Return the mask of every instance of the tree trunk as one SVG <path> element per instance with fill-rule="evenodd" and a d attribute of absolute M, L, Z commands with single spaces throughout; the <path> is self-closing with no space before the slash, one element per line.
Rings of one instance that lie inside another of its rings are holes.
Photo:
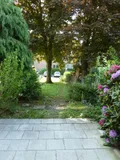
<path fill-rule="evenodd" d="M 47 62 L 47 78 L 46 83 L 52 83 L 51 76 L 52 63 L 52 60 L 50 58 Z"/>
<path fill-rule="evenodd" d="M 83 42 L 83 52 L 81 57 L 81 73 L 82 73 L 82 80 L 89 73 L 88 54 L 89 52 L 87 48 L 88 48 L 89 45 L 89 37 L 88 40 L 86 42 Z M 90 36 L 89 36 L 90 37 Z"/>
<path fill-rule="evenodd" d="M 54 37 L 51 36 L 49 39 L 49 44 L 47 50 L 48 48 L 47 53 L 47 78 L 46 83 L 52 83 L 51 76 L 52 65 L 53 55 L 53 43 L 52 42 L 54 41 Z"/>
<path fill-rule="evenodd" d="M 81 64 L 81 68 L 82 76 L 83 78 L 89 73 L 88 66 L 89 68 L 88 64 L 88 61 L 86 59 L 82 59 Z"/>

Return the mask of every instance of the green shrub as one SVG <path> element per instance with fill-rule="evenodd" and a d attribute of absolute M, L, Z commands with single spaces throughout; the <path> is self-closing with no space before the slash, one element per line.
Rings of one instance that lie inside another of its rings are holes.
<path fill-rule="evenodd" d="M 100 119 L 101 111 L 101 107 L 99 106 L 90 106 L 89 108 L 89 106 L 85 108 L 82 113 L 82 117 L 85 118 L 89 118 L 94 120 L 97 121 Z"/>
<path fill-rule="evenodd" d="M 108 54 L 109 59 L 106 58 L 108 57 L 104 57 L 103 62 L 105 63 L 101 63 L 100 58 L 101 57 L 98 57 L 96 67 L 91 68 L 90 72 L 89 73 L 84 79 L 84 83 L 89 86 L 91 86 L 95 88 L 96 88 L 98 84 L 102 84 L 106 83 L 106 78 L 105 76 L 108 70 L 112 64 L 120 64 L 120 57 L 118 56 L 117 55 L 117 54 L 114 48 L 113 47 L 109 47 L 109 49 L 106 54 L 107 56 Z"/>
<path fill-rule="evenodd" d="M 18 99 L 18 97 L 21 92 L 23 88 L 23 78 L 22 80 L 23 74 L 23 70 L 24 68 L 22 60 L 21 63 L 18 59 L 17 53 L 10 53 L 9 57 L 8 55 L 7 57 L 3 62 L 2 64 L 1 62 L 0 71 L 0 100 L 3 101 L 17 101 Z"/>
<path fill-rule="evenodd" d="M 31 100 L 32 98 L 32 100 L 41 98 L 42 94 L 41 93 L 41 86 L 38 80 L 38 76 L 35 71 L 31 69 L 30 71 L 25 71 L 24 74 L 23 78 L 24 80 L 24 87 L 22 93 L 22 97 L 27 100 Z"/>
<path fill-rule="evenodd" d="M 23 63 L 24 62 L 19 60 L 16 51 L 15 53 L 11 53 L 1 64 L 0 69 L 0 101 L 3 102 L 17 102 L 21 97 L 28 100 L 33 99 L 37 99 L 41 97 L 41 87 L 39 81 L 38 83 L 38 78 L 36 73 L 33 69 L 25 70 Z"/>
<path fill-rule="evenodd" d="M 84 81 L 84 85 L 85 84 L 89 87 L 93 86 L 92 87 L 92 88 L 96 88 L 96 87 L 100 82 L 100 84 L 105 82 L 106 79 L 105 78 L 104 74 L 103 74 L 106 70 L 107 72 L 108 67 L 95 67 L 91 69 L 90 73 L 86 76 L 85 77 L 83 81 Z"/>
<path fill-rule="evenodd" d="M 58 71 L 61 72 L 60 69 L 56 68 L 52 68 L 51 74 L 54 75 L 54 72 Z"/>
<path fill-rule="evenodd" d="M 61 76 L 61 81 L 66 82 L 70 82 L 72 77 L 72 72 L 70 71 L 65 71 L 62 77 Z"/>
<path fill-rule="evenodd" d="M 41 70 L 40 68 L 39 74 L 43 75 L 44 72 L 48 70 L 46 68 L 42 68 Z"/>
<path fill-rule="evenodd" d="M 95 89 L 93 88 L 88 87 L 85 85 L 79 83 L 75 83 L 71 85 L 69 92 L 69 98 L 76 101 L 84 101 L 93 105 L 96 105 L 98 103 L 97 99 L 98 101 L 98 96 Z"/>

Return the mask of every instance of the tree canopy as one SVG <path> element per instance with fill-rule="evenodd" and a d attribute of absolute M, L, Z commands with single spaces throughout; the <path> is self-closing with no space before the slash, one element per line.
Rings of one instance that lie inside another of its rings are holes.
<path fill-rule="evenodd" d="M 51 82 L 50 76 L 51 70 L 51 65 L 53 60 L 62 62 L 64 58 L 73 59 L 75 56 L 75 61 L 81 65 L 81 71 L 83 76 L 89 73 L 90 68 L 96 64 L 97 57 L 100 56 L 102 61 L 103 57 L 111 58 L 107 51 L 111 45 L 118 51 L 116 56 L 120 56 L 120 33 L 119 29 L 120 23 L 120 1 L 118 0 L 61 0 L 55 1 L 57 0 L 29 0 L 23 1 L 25 0 L 19 0 L 19 6 L 22 6 L 24 16 L 28 23 L 30 29 L 31 35 L 31 47 L 33 51 L 36 55 L 40 55 L 40 58 L 46 59 L 48 71 L 47 81 Z"/>
<path fill-rule="evenodd" d="M 69 11 L 69 7 L 64 4 L 62 0 L 57 0 L 59 1 L 53 0 L 29 0 L 23 1 L 25 0 L 19 0 L 19 4 L 18 5 L 22 7 L 22 9 L 24 16 L 28 23 L 30 31 L 31 31 L 31 47 L 36 56 L 45 59 L 47 63 L 48 74 L 47 78 L 47 82 L 51 82 L 51 67 L 52 61 L 62 61 L 62 57 L 64 56 L 65 52 L 65 45 L 68 40 L 63 32 L 63 28 L 69 25 L 68 24 L 67 22 L 71 19 L 71 12 Z"/>
<path fill-rule="evenodd" d="M 80 59 L 82 70 L 83 75 L 86 75 L 89 71 L 90 68 L 94 65 L 95 65 L 97 57 L 100 55 L 100 56 L 102 60 L 105 55 L 105 57 L 110 58 L 106 53 L 110 46 L 112 46 L 116 49 L 117 53 L 117 55 L 115 55 L 120 57 L 120 33 L 119 29 L 120 23 L 119 17 L 120 19 L 120 1 L 118 0 L 84 0 L 82 1 L 76 0 L 70 2 L 73 3 L 73 4 L 76 17 L 71 26 L 70 31 L 72 28 L 76 34 L 77 40 L 76 38 L 76 42 L 78 45 L 78 40 L 82 42 L 82 46 L 80 43 L 79 48 L 80 53 L 79 55 L 77 51 L 78 57 L 78 59 Z M 75 53 L 77 52 L 72 52 Z M 77 56 L 76 54 L 75 57 Z"/>

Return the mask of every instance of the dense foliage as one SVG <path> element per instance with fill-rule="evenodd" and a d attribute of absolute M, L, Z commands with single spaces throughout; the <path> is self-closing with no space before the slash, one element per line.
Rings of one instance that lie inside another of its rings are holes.
<path fill-rule="evenodd" d="M 103 130 L 105 130 L 105 135 L 103 136 L 107 139 L 106 140 L 107 145 L 118 146 L 120 146 L 120 65 L 112 65 L 110 69 L 105 73 L 104 74 L 105 78 L 106 76 L 106 83 L 101 85 L 102 84 L 98 85 L 98 88 L 100 95 L 101 104 L 103 105 L 102 109 L 102 113 L 101 118 L 99 122 L 100 125 Z"/>
<path fill-rule="evenodd" d="M 19 5 L 23 10 L 22 9 L 25 18 L 26 18 L 28 24 L 31 31 L 31 47 L 33 51 L 37 57 L 37 59 L 45 59 L 47 63 L 47 82 L 50 83 L 51 81 L 51 70 L 52 62 L 53 60 L 58 61 L 62 63 L 62 57 L 63 59 L 65 53 L 64 51 L 66 46 L 65 45 L 65 41 L 69 41 L 70 40 L 65 38 L 65 34 L 62 32 L 63 28 L 64 27 L 68 25 L 67 21 L 70 19 L 70 13 L 67 6 L 64 4 L 62 0 L 58 1 L 54 0 L 34 0 L 36 1 L 30 0 L 19 0 L 18 6 Z"/>
<path fill-rule="evenodd" d="M 96 88 L 98 84 L 102 84 L 106 83 L 106 77 L 104 75 L 105 71 L 106 73 L 107 71 L 113 63 L 114 64 L 120 64 L 120 59 L 119 55 L 118 57 L 117 54 L 116 50 L 113 47 L 109 47 L 109 48 L 106 54 L 108 55 L 109 59 L 106 57 L 104 57 L 102 64 L 100 60 L 100 58 L 102 57 L 98 56 L 96 66 L 92 67 L 90 70 L 88 75 L 84 77 L 83 81 L 86 85 L 90 87 L 91 85 L 94 88 Z"/>
<path fill-rule="evenodd" d="M 26 21 L 25 21 L 20 9 L 14 5 L 13 0 L 0 0 L 0 62 L 4 60 L 4 58 L 8 56 L 8 54 L 13 53 L 17 50 L 18 56 L 18 58 L 23 60 L 24 63 L 27 67 L 31 65 L 32 59 L 31 53 L 29 49 L 28 50 L 29 36 L 28 27 Z"/>
<path fill-rule="evenodd" d="M 23 70 L 24 68 L 23 61 L 19 61 L 18 56 L 17 58 L 17 53 L 10 53 L 10 55 L 5 59 L 4 60 L 1 64 L 0 69 L 0 100 L 2 101 L 6 101 L 4 102 L 9 101 L 7 102 L 13 101 L 17 101 L 20 93 L 22 92 L 23 86 L 23 78 L 22 80 L 23 74 Z"/>
<path fill-rule="evenodd" d="M 33 99 L 39 99 L 41 96 L 41 87 L 39 81 L 38 83 L 38 78 L 36 73 L 34 70 L 30 69 L 28 70 L 24 69 L 24 67 L 23 60 L 20 61 L 16 52 L 12 53 L 11 52 L 7 58 L 1 63 L 0 70 L 0 101 L 3 102 L 17 102 L 20 98 L 29 100 Z"/>
<path fill-rule="evenodd" d="M 94 105 L 97 105 L 98 97 L 98 96 L 95 89 L 91 87 L 86 86 L 85 84 L 75 83 L 76 84 L 72 84 L 69 91 L 69 95 L 70 99 L 78 101 L 82 101 L 82 102 Z"/>
<path fill-rule="evenodd" d="M 36 54 L 41 56 L 37 56 L 37 58 L 44 58 L 47 62 L 48 77 L 48 81 L 51 81 L 50 77 L 51 73 L 51 66 L 52 60 L 59 61 L 61 65 L 65 59 L 66 60 L 72 61 L 75 65 L 79 65 L 83 77 L 87 75 L 92 67 L 96 65 L 96 61 L 99 55 L 102 62 L 105 56 L 108 59 L 112 58 L 106 52 L 112 45 L 117 51 L 117 56 L 119 56 L 120 36 L 119 28 L 120 24 L 119 18 L 120 16 L 120 0 L 111 0 L 113 1 L 107 0 L 73 0 L 75 1 L 69 0 L 68 1 L 62 0 L 58 1 L 54 0 L 34 0 L 36 1 L 30 0 L 19 0 L 18 5 L 23 8 L 23 13 L 29 25 L 31 32 L 31 47 Z"/>
<path fill-rule="evenodd" d="M 120 34 L 119 30 L 120 22 L 119 17 L 120 19 L 120 1 L 118 0 L 75 0 L 73 1 L 66 1 L 71 8 L 73 8 L 73 13 L 74 11 L 75 16 L 72 23 L 66 30 L 70 33 L 70 30 L 73 36 L 72 40 L 72 43 L 69 44 L 70 50 L 71 51 L 72 49 L 72 54 L 70 55 L 72 60 L 76 65 L 80 65 L 81 67 L 82 76 L 84 76 L 88 74 L 91 68 L 92 67 L 96 65 L 96 60 L 98 56 L 100 56 L 100 60 L 103 61 L 105 56 L 108 59 L 112 58 L 105 52 L 108 50 L 109 46 L 113 46 L 116 50 L 117 52 L 117 56 L 120 57 Z"/>
<path fill-rule="evenodd" d="M 61 81 L 64 82 L 71 82 L 71 80 L 73 72 L 71 71 L 65 71 L 62 77 L 61 76 Z"/>
<path fill-rule="evenodd" d="M 41 86 L 38 80 L 38 77 L 35 71 L 31 69 L 32 70 L 25 71 L 24 74 L 23 78 L 24 82 L 24 87 L 22 91 L 21 97 L 19 98 L 22 98 L 26 100 L 34 100 L 42 98 L 41 90 Z"/>

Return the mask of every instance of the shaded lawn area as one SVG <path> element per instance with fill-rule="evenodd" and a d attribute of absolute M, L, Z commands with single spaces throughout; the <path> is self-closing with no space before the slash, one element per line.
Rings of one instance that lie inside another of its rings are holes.
<path fill-rule="evenodd" d="M 58 108 L 60 109 L 54 108 L 56 109 L 50 109 L 49 107 L 46 109 L 33 109 L 33 103 L 32 103 L 28 106 L 23 106 L 19 104 L 11 104 L 9 108 L 4 113 L 4 109 L 6 108 L 1 107 L 0 112 L 0 118 L 91 118 L 97 120 L 99 119 L 100 112 L 100 107 L 89 107 L 80 103 L 81 102 L 74 102 L 70 101 L 68 94 L 69 89 L 70 85 L 68 84 L 61 83 L 57 83 L 53 84 L 43 84 L 42 87 L 42 91 L 44 96 L 44 100 L 42 102 L 40 101 L 37 102 L 37 105 L 45 104 L 45 102 L 52 104 L 54 100 L 57 106 L 60 100 L 63 104 L 65 101 L 65 107 L 64 109 Z M 36 103 L 35 101 L 34 103 Z"/>
<path fill-rule="evenodd" d="M 42 92 L 46 99 L 47 97 L 51 98 L 55 98 L 53 99 L 59 98 L 67 101 L 69 99 L 68 95 L 68 91 L 70 86 L 69 84 L 61 83 L 46 84 L 44 83 L 42 86 Z"/>

